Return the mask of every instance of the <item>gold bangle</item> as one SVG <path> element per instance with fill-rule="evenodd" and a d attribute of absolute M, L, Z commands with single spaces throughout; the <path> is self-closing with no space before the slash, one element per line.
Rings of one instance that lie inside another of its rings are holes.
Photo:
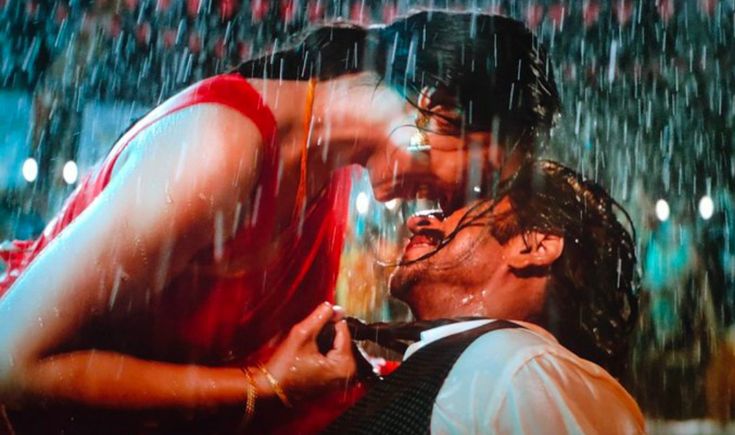
<path fill-rule="evenodd" d="M 293 408 L 287 396 L 282 388 L 279 383 L 265 367 L 264 365 L 258 363 L 258 367 L 266 378 L 270 384 L 273 390 L 285 407 L 289 408 Z"/>
<path fill-rule="evenodd" d="M 244 429 L 249 423 L 252 419 L 255 411 L 255 406 L 257 399 L 257 390 L 249 367 L 241 367 L 241 370 L 244 374 L 246 378 L 247 384 L 246 397 L 245 414 L 242 421 L 241 425 L 241 429 Z"/>

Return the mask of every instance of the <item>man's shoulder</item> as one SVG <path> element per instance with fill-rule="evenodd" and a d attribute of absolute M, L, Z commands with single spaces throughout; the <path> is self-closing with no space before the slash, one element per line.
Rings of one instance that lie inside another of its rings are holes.
<path fill-rule="evenodd" d="M 486 374 L 492 377 L 493 390 L 497 392 L 507 387 L 520 377 L 528 376 L 530 372 L 539 377 L 570 375 L 586 379 L 592 384 L 614 388 L 620 388 L 618 382 L 604 369 L 596 364 L 578 356 L 560 344 L 551 334 L 535 325 L 522 324 L 523 328 L 499 329 L 483 335 L 473 342 L 459 357 L 452 371 L 456 373 L 463 372 L 465 377 L 469 373 L 479 376 Z"/>
<path fill-rule="evenodd" d="M 618 422 L 607 432 L 612 433 L 643 433 L 643 419 L 634 401 L 619 383 L 601 367 L 576 355 L 564 347 L 545 331 L 537 328 L 516 328 L 497 330 L 479 337 L 461 355 L 447 377 L 435 404 L 432 428 L 448 427 L 460 420 L 469 428 L 477 428 L 477 433 L 485 433 L 489 427 L 501 433 L 517 433 L 512 428 L 514 419 L 521 418 L 531 421 L 549 421 L 552 427 L 563 428 L 551 432 L 588 433 L 583 427 L 599 425 L 606 427 L 606 418 L 615 414 Z M 606 403 L 608 413 L 599 412 L 599 403 Z M 462 418 L 463 409 L 475 410 Z M 567 400 L 574 396 L 574 405 Z"/>
<path fill-rule="evenodd" d="M 554 353 L 566 351 L 550 334 L 541 332 L 539 328 L 518 322 L 521 328 L 503 328 L 486 333 L 477 338 L 463 353 L 462 357 L 473 356 L 486 360 L 498 360 L 506 366 L 520 364 L 528 357 L 531 358 L 535 355 L 549 353 Z"/>

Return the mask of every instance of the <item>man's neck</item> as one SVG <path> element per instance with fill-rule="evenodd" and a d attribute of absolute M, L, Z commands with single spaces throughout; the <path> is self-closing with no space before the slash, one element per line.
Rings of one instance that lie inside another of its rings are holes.
<path fill-rule="evenodd" d="M 543 311 L 546 295 L 546 287 L 547 279 L 537 279 L 512 280 L 502 283 L 498 282 L 489 284 L 480 288 L 469 290 L 465 288 L 447 286 L 443 285 L 439 288 L 435 285 L 431 288 L 416 293 L 432 296 L 407 301 L 415 317 L 419 320 L 432 320 L 445 318 L 478 317 L 501 319 L 510 319 L 530 322 L 543 326 Z"/>
<path fill-rule="evenodd" d="M 446 284 L 439 289 L 435 285 L 428 289 L 414 289 L 414 294 L 421 295 L 431 295 L 431 297 L 424 296 L 411 299 L 406 301 L 409 306 L 415 318 L 422 321 L 429 321 L 439 319 L 469 317 L 488 317 L 481 297 L 480 292 L 468 292 L 466 288 L 462 288 L 458 286 L 450 286 Z"/>

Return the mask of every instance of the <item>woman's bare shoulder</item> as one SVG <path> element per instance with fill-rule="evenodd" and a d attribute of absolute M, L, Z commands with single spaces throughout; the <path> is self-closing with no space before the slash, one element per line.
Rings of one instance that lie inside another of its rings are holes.
<path fill-rule="evenodd" d="M 140 120 L 138 124 L 150 124 L 134 137 L 120 154 L 113 169 L 113 177 L 129 162 L 147 158 L 172 159 L 184 162 L 189 155 L 195 154 L 208 161 L 229 161 L 246 159 L 256 164 L 258 159 L 253 160 L 249 154 L 259 154 L 263 141 L 260 131 L 253 121 L 235 109 L 221 104 L 211 103 L 201 103 L 173 112 L 151 122 L 148 116 L 155 116 L 150 114 Z M 208 168 L 207 166 L 197 165 L 185 168 L 189 171 Z M 124 135 L 121 140 L 128 139 Z"/>

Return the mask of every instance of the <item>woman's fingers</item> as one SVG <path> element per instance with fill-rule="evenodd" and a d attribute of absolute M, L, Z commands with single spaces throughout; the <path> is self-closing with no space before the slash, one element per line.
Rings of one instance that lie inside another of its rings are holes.
<path fill-rule="evenodd" d="M 334 313 L 333 307 L 329 302 L 324 302 L 317 307 L 311 314 L 292 328 L 292 333 L 297 335 L 301 344 L 307 341 L 314 341 L 320 331 L 331 319 Z"/>
<path fill-rule="evenodd" d="M 340 382 L 353 377 L 356 371 L 356 364 L 353 353 L 350 333 L 346 321 L 342 320 L 335 324 L 335 337 L 332 350 L 327 354 L 327 358 L 334 364 L 335 374 Z"/>
<path fill-rule="evenodd" d="M 335 338 L 333 344 L 333 349 L 329 354 L 331 355 L 333 351 L 341 355 L 347 354 L 351 354 L 351 338 L 347 324 L 345 320 L 341 320 L 335 324 Z"/>
<path fill-rule="evenodd" d="M 306 318 L 293 327 L 287 339 L 279 347 L 267 363 L 267 367 L 279 381 L 289 394 L 293 393 L 297 395 L 317 392 L 341 384 L 354 377 L 356 370 L 356 363 L 353 356 L 351 337 L 346 321 L 340 320 L 334 324 L 335 331 L 329 352 L 325 355 L 320 353 L 316 342 L 316 338 L 320 330 L 338 314 L 332 305 L 325 303 L 320 305 Z"/>
<path fill-rule="evenodd" d="M 342 320 L 345 316 L 344 310 L 341 306 L 337 305 L 333 305 L 333 314 L 331 320 L 331 321 L 336 322 Z"/>

